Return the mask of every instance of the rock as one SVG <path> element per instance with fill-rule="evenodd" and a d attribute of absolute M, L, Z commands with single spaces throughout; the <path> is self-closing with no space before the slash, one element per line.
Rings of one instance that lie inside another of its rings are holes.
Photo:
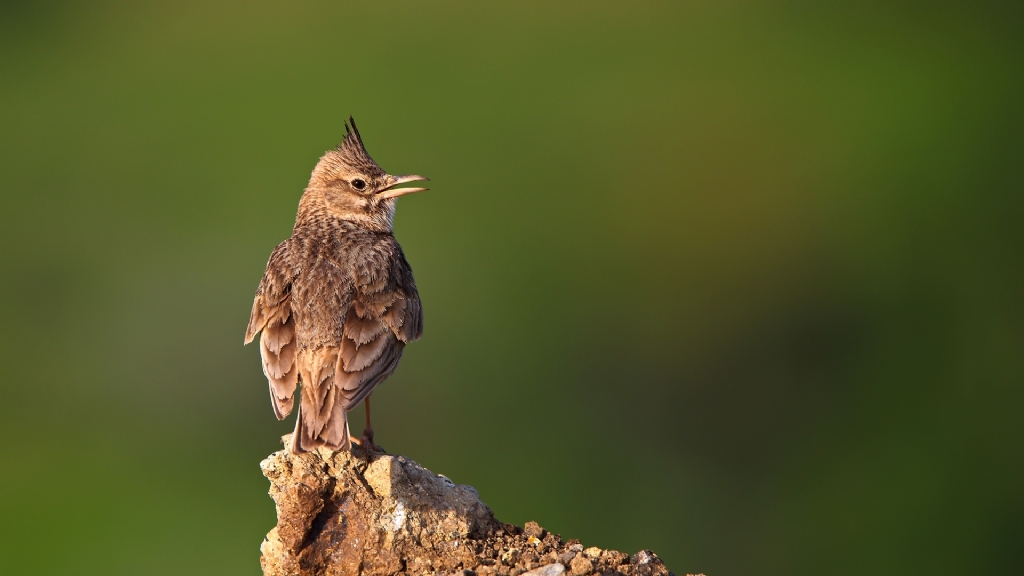
<path fill-rule="evenodd" d="M 593 570 L 594 561 L 584 555 L 580 554 L 574 557 L 569 564 L 569 571 L 571 576 L 582 576 L 589 573 Z"/>
<path fill-rule="evenodd" d="M 561 576 L 566 571 L 562 564 L 556 562 L 524 573 L 523 576 Z"/>
<path fill-rule="evenodd" d="M 531 521 L 523 528 L 497 521 L 489 508 L 481 501 L 476 490 L 432 472 L 405 457 L 374 453 L 367 454 L 357 446 L 354 451 L 333 453 L 321 449 L 297 456 L 285 450 L 273 454 L 261 463 L 261 469 L 271 483 L 270 494 L 277 506 L 278 525 L 269 532 L 261 547 L 261 563 L 265 576 L 422 576 L 584 576 L 619 572 L 616 576 L 671 576 L 658 557 L 645 549 L 631 558 L 624 553 L 591 548 L 585 550 L 577 539 L 567 543 Z"/>
<path fill-rule="evenodd" d="M 629 555 L 624 553 L 612 550 L 604 550 L 601 555 L 601 560 L 606 563 L 613 566 L 625 564 L 630 560 Z"/>
<path fill-rule="evenodd" d="M 512 548 L 502 553 L 501 558 L 502 563 L 508 566 L 512 567 L 517 565 L 519 561 L 521 555 L 519 549 L 516 548 Z"/>
<path fill-rule="evenodd" d="M 642 550 L 634 555 L 631 559 L 631 563 L 639 565 L 647 564 L 658 560 L 657 556 L 653 552 L 649 550 Z"/>
<path fill-rule="evenodd" d="M 534 537 L 540 540 L 544 535 L 544 529 L 539 526 L 539 524 L 533 521 L 530 521 L 525 524 L 524 529 L 524 534 L 528 537 Z"/>
<path fill-rule="evenodd" d="M 668 573 L 661 560 L 651 550 L 643 550 L 630 557 L 630 565 L 634 567 L 634 572 L 640 576 L 661 576 Z"/>

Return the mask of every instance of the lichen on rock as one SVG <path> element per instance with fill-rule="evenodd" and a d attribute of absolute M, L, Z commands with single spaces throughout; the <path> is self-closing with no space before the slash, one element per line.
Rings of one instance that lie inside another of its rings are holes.
<path fill-rule="evenodd" d="M 352 453 L 345 451 L 334 453 L 321 449 L 298 455 L 282 449 L 261 462 L 261 469 L 271 483 L 270 494 L 277 506 L 278 525 L 270 531 L 261 547 L 261 563 L 265 576 L 389 576 L 393 575 L 532 576 L 671 576 L 659 558 L 648 550 L 632 555 L 582 546 L 577 540 L 565 541 L 531 521 L 523 528 L 496 520 L 473 487 L 457 484 L 402 456 L 368 453 L 357 447 Z"/>

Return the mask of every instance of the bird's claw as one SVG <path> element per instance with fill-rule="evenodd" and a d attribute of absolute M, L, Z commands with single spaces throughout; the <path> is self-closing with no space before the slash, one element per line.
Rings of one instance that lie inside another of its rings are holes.
<path fill-rule="evenodd" d="M 380 446 L 374 443 L 373 439 L 374 435 L 372 430 L 365 430 L 363 435 L 359 443 L 367 452 L 373 451 L 387 454 L 387 452 Z"/>

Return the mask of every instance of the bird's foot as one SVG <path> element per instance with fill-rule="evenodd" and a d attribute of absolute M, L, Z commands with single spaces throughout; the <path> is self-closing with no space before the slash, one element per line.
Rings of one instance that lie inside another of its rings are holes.
<path fill-rule="evenodd" d="M 366 429 L 359 443 L 367 452 L 374 451 L 386 454 L 388 453 L 373 441 L 374 434 L 372 429 Z"/>

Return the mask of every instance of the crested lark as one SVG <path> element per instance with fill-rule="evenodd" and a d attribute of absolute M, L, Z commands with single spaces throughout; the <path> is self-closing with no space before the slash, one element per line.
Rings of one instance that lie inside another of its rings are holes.
<path fill-rule="evenodd" d="M 375 387 L 395 371 L 406 343 L 421 337 L 424 316 L 410 266 L 391 230 L 397 197 L 426 189 L 396 187 L 401 183 L 428 180 L 420 175 L 393 176 L 386 173 L 368 156 L 354 121 L 350 117 L 343 143 L 321 157 L 301 198 L 292 236 L 277 246 L 272 253 L 257 291 L 244 341 L 247 345 L 260 331 L 260 351 L 275 414 L 281 420 L 292 411 L 297 384 L 301 383 L 300 400 L 291 449 L 297 453 L 323 446 L 335 451 L 351 447 L 346 412 L 365 400 L 366 426 L 361 442 L 367 449 L 375 448 L 370 417 L 370 396 Z"/>

